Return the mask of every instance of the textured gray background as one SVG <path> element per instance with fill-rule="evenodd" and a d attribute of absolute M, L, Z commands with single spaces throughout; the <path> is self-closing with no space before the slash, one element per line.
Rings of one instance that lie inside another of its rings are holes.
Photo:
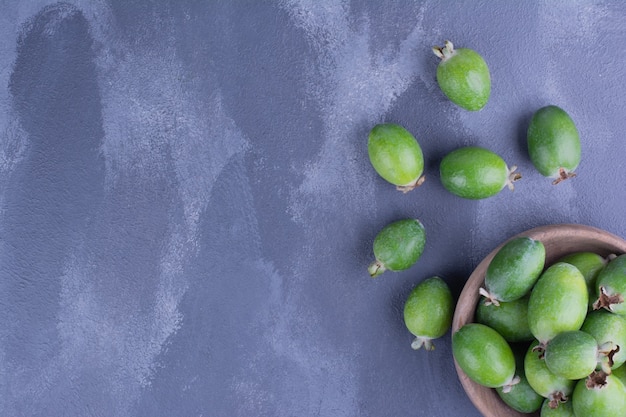
<path fill-rule="evenodd" d="M 589 224 L 626 236 L 624 211 L 626 3 L 619 1 L 418 1 L 370 2 L 329 0 L 239 1 L 80 0 L 70 3 L 0 0 L 0 416 L 479 416 L 459 385 L 452 362 L 449 334 L 439 341 L 434 352 L 412 351 L 401 313 L 405 298 L 414 284 L 436 273 L 444 277 L 457 296 L 474 265 L 504 239 L 529 227 L 562 222 Z M 525 147 L 525 128 L 533 111 L 549 103 L 566 108 L 581 130 L 583 157 L 577 178 L 554 187 L 531 167 Z M 483 201 L 464 201 L 447 193 L 438 181 L 438 162 L 446 152 L 465 144 L 485 145 L 519 166 L 524 176 L 515 189 Z M 380 121 L 401 123 L 416 135 L 426 153 L 426 184 L 404 196 L 376 175 L 367 160 L 366 144 L 368 129 Z M 481 112 L 469 114 L 444 99 L 435 82 L 437 59 L 429 49 L 447 39 L 480 52 L 490 65 L 493 82 L 492 98 Z M 429 237 L 423 257 L 412 269 L 371 280 L 367 274 L 373 237 L 386 223 L 406 216 L 422 219 Z"/>

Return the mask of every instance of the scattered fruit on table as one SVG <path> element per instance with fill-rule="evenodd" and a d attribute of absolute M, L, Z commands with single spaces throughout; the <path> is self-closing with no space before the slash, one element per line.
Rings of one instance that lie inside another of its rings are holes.
<path fill-rule="evenodd" d="M 574 171 L 579 165 L 581 158 L 581 145 L 578 131 L 571 117 L 560 107 L 554 105 L 550 105 L 541 108 L 534 113 L 527 131 L 527 142 L 530 159 L 537 170 L 544 176 L 554 178 L 553 185 L 576 175 Z"/>
<path fill-rule="evenodd" d="M 441 90 L 452 102 L 469 111 L 477 111 L 481 109 L 487 104 L 491 91 L 491 80 L 488 66 L 482 56 L 472 49 L 464 48 L 454 48 L 452 42 L 446 41 L 444 47 L 434 46 L 433 51 L 441 60 L 437 68 L 436 77 Z"/>
<path fill-rule="evenodd" d="M 483 199 L 496 195 L 505 187 L 514 188 L 513 183 L 521 178 L 521 174 L 515 173 L 516 167 L 509 168 L 503 159 L 495 153 L 487 149 L 476 146 L 467 146 L 452 151 L 443 158 L 440 164 L 440 179 L 444 187 L 453 194 L 466 199 Z"/>
<path fill-rule="evenodd" d="M 415 350 L 423 347 L 427 350 L 433 350 L 435 346 L 432 341 L 444 335 L 451 326 L 452 317 L 454 309 L 454 304 L 452 295 L 448 286 L 440 277 L 434 276 L 423 281 L 413 288 L 406 301 L 404 307 L 404 319 L 406 327 L 416 337 L 411 346 Z"/>
<path fill-rule="evenodd" d="M 424 169 L 424 161 L 422 149 L 413 135 L 402 126 L 390 123 L 376 125 L 370 132 L 368 140 L 368 152 L 371 164 L 381 177 L 392 184 L 396 185 L 397 189 L 405 193 L 410 191 L 422 184 L 425 178 L 422 174 Z"/>
<path fill-rule="evenodd" d="M 418 219 L 403 219 L 391 223 L 386 226 L 376 235 L 373 245 L 373 251 L 376 259 L 368 268 L 369 275 L 376 278 L 387 270 L 392 271 L 406 270 L 416 263 L 420 257 L 424 249 L 426 237 L 424 226 Z"/>

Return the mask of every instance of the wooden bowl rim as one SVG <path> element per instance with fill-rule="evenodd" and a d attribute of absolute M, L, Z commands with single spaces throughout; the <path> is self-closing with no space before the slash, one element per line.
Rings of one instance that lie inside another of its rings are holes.
<path fill-rule="evenodd" d="M 452 321 L 451 336 L 465 324 L 473 322 L 475 308 L 479 298 L 478 289 L 484 282 L 484 272 L 491 261 L 500 248 L 509 241 L 516 238 L 526 236 L 540 241 L 567 238 L 582 238 L 586 243 L 598 242 L 610 252 L 619 253 L 626 253 L 626 240 L 604 230 L 591 226 L 576 224 L 564 223 L 536 227 L 520 233 L 505 240 L 488 254 L 475 268 L 469 277 L 458 299 Z M 460 381 L 466 393 L 476 408 L 486 417 L 518 417 L 539 416 L 538 412 L 527 414 L 521 413 L 512 409 L 501 400 L 495 390 L 481 386 L 469 379 L 454 360 L 455 367 Z M 546 264 L 550 264 L 554 257 L 547 253 Z M 565 252 L 556 256 L 558 257 L 564 256 Z"/>

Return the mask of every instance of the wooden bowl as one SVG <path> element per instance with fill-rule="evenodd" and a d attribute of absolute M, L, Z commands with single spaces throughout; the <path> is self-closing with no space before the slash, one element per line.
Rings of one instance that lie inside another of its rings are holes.
<path fill-rule="evenodd" d="M 546 251 L 546 266 L 550 265 L 563 256 L 570 253 L 584 251 L 595 252 L 602 256 L 626 253 L 626 241 L 610 233 L 593 227 L 573 224 L 559 224 L 539 227 L 524 232 L 505 241 L 482 260 L 470 276 L 461 293 L 453 316 L 452 329 L 452 335 L 465 324 L 474 321 L 475 309 L 480 298 L 479 289 L 483 284 L 486 270 L 489 264 L 499 249 L 509 240 L 518 237 L 527 236 L 540 241 L 544 244 Z M 495 390 L 484 387 L 470 380 L 455 361 L 455 366 L 461 383 L 469 398 L 480 412 L 486 417 L 518 417 L 539 416 L 539 412 L 528 414 L 521 413 L 512 409 L 501 400 Z"/>

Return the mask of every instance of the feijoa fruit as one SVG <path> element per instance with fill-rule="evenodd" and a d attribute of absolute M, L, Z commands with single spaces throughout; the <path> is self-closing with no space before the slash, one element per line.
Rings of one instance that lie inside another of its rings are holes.
<path fill-rule="evenodd" d="M 603 310 L 592 311 L 588 313 L 582 326 L 581 330 L 589 334 L 594 337 L 597 343 L 603 350 L 619 348 L 617 351 L 610 352 L 603 360 L 604 370 L 608 372 L 607 368 L 618 368 L 626 362 L 626 318 L 620 315 L 614 314 L 602 309 Z"/>
<path fill-rule="evenodd" d="M 524 370 L 524 362 L 525 350 L 517 349 L 513 349 L 516 362 L 516 376 L 519 377 L 519 382 L 511 387 L 509 391 L 505 393 L 503 387 L 496 388 L 496 392 L 505 403 L 517 411 L 524 413 L 532 413 L 540 408 L 544 400 L 544 398 L 534 391 L 528 382 Z"/>
<path fill-rule="evenodd" d="M 565 262 L 574 265 L 582 273 L 587 285 L 590 302 L 590 307 L 597 298 L 595 286 L 596 279 L 599 273 L 608 262 L 608 258 L 603 257 L 596 253 L 592 252 L 577 252 L 566 255 L 557 261 L 559 262 Z"/>
<path fill-rule="evenodd" d="M 423 346 L 427 350 L 434 350 L 433 340 L 444 335 L 450 327 L 454 310 L 453 298 L 450 290 L 447 284 L 439 277 L 435 276 L 425 280 L 413 288 L 406 301 L 404 307 L 404 321 L 407 328 L 416 338 L 410 346 L 414 349 L 419 349 Z"/>
<path fill-rule="evenodd" d="M 553 337 L 546 346 L 544 359 L 549 370 L 555 374 L 572 380 L 576 380 L 584 378 L 590 375 L 595 369 L 600 360 L 599 355 L 598 343 L 594 337 L 587 333 L 579 330 L 562 332 Z"/>
<path fill-rule="evenodd" d="M 513 190 L 513 183 L 522 177 L 519 173 L 515 173 L 516 167 L 509 168 L 503 159 L 495 153 L 485 148 L 474 146 L 467 146 L 452 151 L 443 158 L 440 164 L 440 179 L 444 187 L 453 194 L 468 199 L 483 199 L 497 194 L 506 186 Z"/>
<path fill-rule="evenodd" d="M 583 417 L 611 417 L 624 416 L 626 413 L 626 389 L 620 380 L 612 375 L 601 375 L 597 378 L 594 376 L 584 379 L 578 381 L 572 395 L 572 404 L 575 415 Z"/>
<path fill-rule="evenodd" d="M 571 264 L 559 262 L 547 268 L 541 275 L 530 294 L 528 309 L 528 320 L 531 331 L 535 337 L 544 345 L 560 332 L 580 329 L 586 316 L 588 305 L 588 294 L 586 284 L 581 272 Z"/>
<path fill-rule="evenodd" d="M 527 142 L 530 159 L 535 167 L 543 176 L 555 178 L 552 184 L 557 184 L 565 179 L 575 176 L 574 170 L 578 167 L 581 159 L 581 148 L 578 130 L 570 116 L 558 106 L 550 105 L 541 108 L 534 113 L 530 122 L 527 132 Z"/>
<path fill-rule="evenodd" d="M 403 219 L 391 223 L 386 226 L 376 235 L 373 245 L 373 250 L 376 260 L 368 267 L 368 271 L 372 277 L 376 277 L 387 270 L 394 271 L 406 270 L 416 263 L 420 257 L 424 249 L 426 236 L 423 224 L 418 219 Z"/>
<path fill-rule="evenodd" d="M 528 323 L 528 308 L 529 294 L 519 299 L 508 302 L 500 302 L 498 306 L 492 303 L 487 299 L 482 296 L 476 309 L 476 321 L 492 328 L 497 331 L 509 342 L 515 342 L 530 341 L 534 339 Z"/>
<path fill-rule="evenodd" d="M 557 404 L 559 405 L 551 409 L 550 402 L 547 398 L 543 403 L 540 412 L 540 417 L 576 417 L 573 408 L 571 401 Z"/>
<path fill-rule="evenodd" d="M 387 123 L 377 125 L 370 131 L 368 141 L 368 153 L 372 166 L 381 177 L 392 184 L 396 185 L 397 189 L 406 193 L 421 185 L 425 178 L 422 174 L 424 167 L 424 161 L 422 149 L 413 135 L 405 128 L 397 124 Z"/>
<path fill-rule="evenodd" d="M 485 276 L 485 288 L 481 288 L 481 294 L 487 298 L 488 302 L 498 305 L 500 301 L 514 301 L 528 294 L 543 271 L 545 264 L 545 248 L 542 242 L 528 237 L 518 237 L 508 241 L 499 249 L 487 268 Z"/>
<path fill-rule="evenodd" d="M 626 294 L 626 254 L 623 254 L 610 261 L 599 273 L 596 280 L 596 287 L 598 295 L 598 300 L 594 303 L 593 308 L 596 309 L 604 308 L 612 312 L 622 315 L 626 315 L 626 303 L 624 303 L 624 294 Z"/>
<path fill-rule="evenodd" d="M 491 90 L 491 82 L 489 68 L 482 56 L 472 49 L 466 48 L 454 48 L 452 42 L 446 41 L 444 47 L 434 46 L 433 51 L 441 60 L 437 68 L 436 77 L 441 90 L 452 102 L 469 111 L 477 111 L 483 108 L 488 101 Z"/>
<path fill-rule="evenodd" d="M 453 355 L 459 366 L 470 379 L 481 385 L 492 388 L 502 387 L 506 393 L 520 379 L 515 377 L 515 359 L 511 347 L 502 336 L 493 329 L 480 323 L 469 323 L 464 325 L 452 335 L 452 343 Z"/>
<path fill-rule="evenodd" d="M 529 347 L 525 356 L 524 363 L 525 375 L 529 383 L 535 392 L 549 400 L 551 409 L 557 407 L 559 404 L 567 401 L 575 386 L 575 381 L 569 379 L 555 374 L 550 371 L 546 365 L 541 353 L 535 349 L 541 344 L 535 340 Z"/>

